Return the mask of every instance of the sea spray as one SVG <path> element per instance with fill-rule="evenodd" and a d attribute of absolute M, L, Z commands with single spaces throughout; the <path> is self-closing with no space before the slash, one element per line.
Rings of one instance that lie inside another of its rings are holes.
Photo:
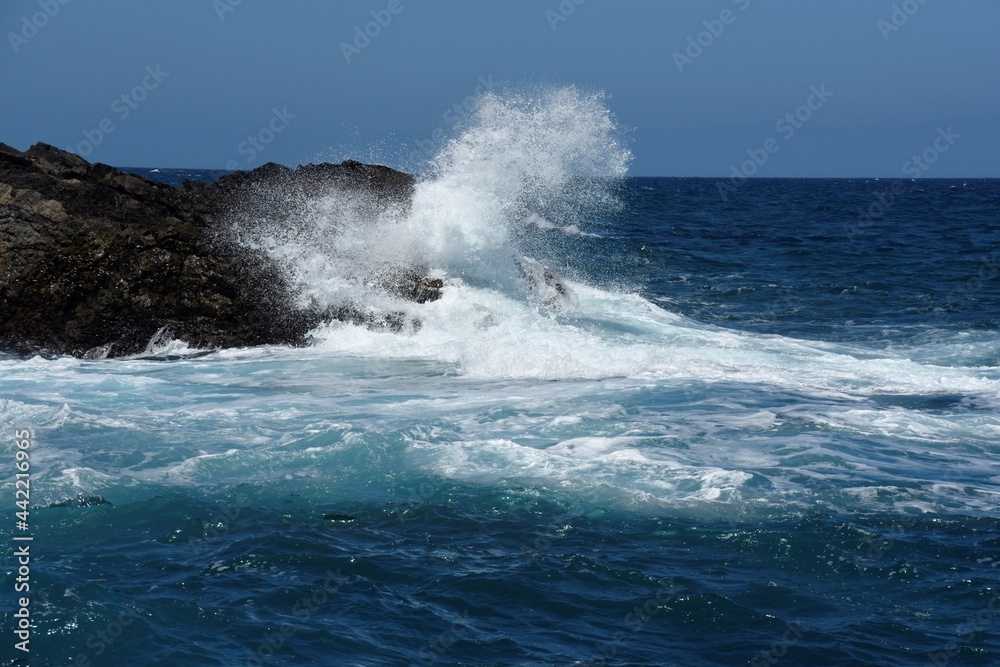
<path fill-rule="evenodd" d="M 525 271 L 524 254 L 545 255 L 543 230 L 560 229 L 569 234 L 581 234 L 580 224 L 587 216 L 604 218 L 618 206 L 617 190 L 631 160 L 602 93 L 588 93 L 570 86 L 524 92 L 486 93 L 480 96 L 466 122 L 436 155 L 417 184 L 409 206 L 376 207 L 367 195 L 339 188 L 309 198 L 293 193 L 270 193 L 270 197 L 290 196 L 289 207 L 295 210 L 289 222 L 275 225 L 249 212 L 240 228 L 243 242 L 280 260 L 304 304 L 322 308 L 348 303 L 360 308 L 413 311 L 413 306 L 394 297 L 391 288 L 393 272 L 409 267 L 455 281 L 496 290 L 502 295 L 522 300 L 531 296 L 534 271 Z"/>
<path fill-rule="evenodd" d="M 587 94 L 574 87 L 548 89 L 534 95 L 515 93 L 482 95 L 468 122 L 468 126 L 442 148 L 432 163 L 431 173 L 417 186 L 410 224 L 424 239 L 431 261 L 441 262 L 443 268 L 474 275 L 500 253 L 509 252 L 513 243 L 517 250 L 530 250 L 537 237 L 538 220 L 565 227 L 578 223 L 588 213 L 605 216 L 617 208 L 616 185 L 626 174 L 631 155 L 623 143 L 602 93 Z"/>
<path fill-rule="evenodd" d="M 990 248 L 1000 247 L 1000 227 L 992 224 L 1000 183 L 927 180 L 884 231 L 893 242 L 863 262 L 837 234 L 837 216 L 870 197 L 876 182 L 762 178 L 746 184 L 740 209 L 721 203 L 711 182 L 698 179 L 629 179 L 629 214 L 578 226 L 603 238 L 582 237 L 532 223 L 540 239 L 585 244 L 592 267 L 608 259 L 608 249 L 650 258 L 650 279 L 644 296 L 600 288 L 593 279 L 569 279 L 579 305 L 553 310 L 492 286 L 451 279 L 440 301 L 413 306 L 425 325 L 412 335 L 375 333 L 351 324 L 329 329 L 313 347 L 257 346 L 190 358 L 156 347 L 142 357 L 101 360 L 0 355 L 0 423 L 8 434 L 32 428 L 32 524 L 41 553 L 31 606 L 40 664 L 144 665 L 241 664 L 274 651 L 269 664 L 410 664 L 438 656 L 438 664 L 583 664 L 612 655 L 621 664 L 733 664 L 838 665 L 986 664 L 1000 654 L 996 628 L 1000 479 L 1000 344 L 996 279 L 953 304 L 944 326 L 933 319 L 942 296 L 976 276 Z M 298 233 L 296 260 L 321 243 L 351 259 L 334 238 L 336 214 L 329 214 L 330 232 L 274 229 L 275 240 Z M 754 323 L 782 293 L 799 298 L 809 321 L 778 308 L 766 328 Z M 386 243 L 431 263 L 425 244 L 386 233 Z M 411 213 L 401 210 L 357 234 L 404 228 Z M 344 273 L 346 294 L 381 293 Z M 525 252 L 514 215 L 507 241 L 512 252 Z M 106 498 L 111 504 L 60 503 L 81 496 Z M 8 493 L 13 497 L 13 457 L 8 458 Z M 94 643 L 112 627 L 115 642 Z"/>

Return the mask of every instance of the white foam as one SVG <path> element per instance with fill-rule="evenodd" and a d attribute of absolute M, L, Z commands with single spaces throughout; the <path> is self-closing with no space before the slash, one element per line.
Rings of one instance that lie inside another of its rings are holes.
<path fill-rule="evenodd" d="M 606 500 L 633 506 L 659 507 L 676 502 L 731 501 L 740 498 L 740 487 L 752 477 L 747 472 L 702 465 L 689 465 L 670 458 L 651 459 L 638 449 L 630 446 L 634 438 L 591 438 L 575 438 L 546 448 L 529 447 L 509 439 L 470 440 L 447 443 L 420 442 L 414 445 L 427 469 L 443 476 L 486 484 L 494 484 L 503 480 L 516 479 L 550 487 L 581 486 L 598 487 Z"/>
<path fill-rule="evenodd" d="M 430 274 L 458 278 L 473 286 L 489 286 L 515 298 L 529 289 L 517 266 L 539 231 L 557 229 L 569 235 L 593 234 L 580 227 L 580 218 L 590 210 L 604 214 L 616 206 L 615 186 L 626 173 L 631 154 L 623 145 L 602 94 L 584 92 L 574 87 L 556 87 L 527 94 L 513 92 L 481 95 L 466 127 L 442 147 L 416 186 L 409 207 L 380 208 L 363 195 L 336 190 L 295 203 L 292 221 L 278 225 L 249 210 L 240 231 L 243 243 L 266 252 L 279 261 L 300 293 L 302 303 L 323 307 L 347 303 L 377 312 L 410 308 L 385 292 L 386 277 L 399 267 L 421 267 Z"/>
<path fill-rule="evenodd" d="M 1000 436 L 1000 369 L 994 366 L 996 340 L 952 340 L 889 350 L 753 334 L 712 326 L 669 312 L 639 295 L 565 280 L 572 299 L 537 293 L 547 274 L 524 259 L 553 240 L 589 234 L 587 210 L 604 217 L 615 206 L 613 182 L 624 174 L 629 159 L 602 96 L 562 87 L 534 95 L 484 95 L 464 130 L 445 146 L 419 181 L 410 208 L 379 210 L 362 196 L 337 191 L 297 203 L 295 223 L 281 228 L 248 220 L 245 241 L 281 261 L 305 302 L 322 307 L 346 303 L 374 311 L 402 311 L 421 324 L 399 335 L 336 322 L 314 331 L 315 345 L 304 350 L 274 347 L 222 351 L 207 357 L 166 364 L 143 357 L 183 357 L 194 351 L 181 341 L 155 340 L 141 356 L 117 361 L 0 358 L 0 375 L 13 399 L 0 401 L 0 424 L 33 423 L 42 435 L 34 463 L 42 481 L 66 494 L 128 483 L 192 486 L 285 480 L 317 488 L 317 498 L 349 484 L 383 484 L 420 476 L 493 486 L 513 483 L 586 495 L 597 504 L 656 511 L 683 505 L 701 507 L 761 505 L 996 510 L 1000 497 L 995 444 Z M 441 299 L 420 305 L 395 298 L 381 283 L 397 265 L 416 266 L 446 282 Z M 63 447 L 44 446 L 46 434 L 59 434 Z"/>

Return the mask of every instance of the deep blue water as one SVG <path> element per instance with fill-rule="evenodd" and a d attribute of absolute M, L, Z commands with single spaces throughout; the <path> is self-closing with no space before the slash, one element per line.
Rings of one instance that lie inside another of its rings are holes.
<path fill-rule="evenodd" d="M 424 326 L 401 335 L 338 325 L 317 333 L 313 347 L 218 351 L 195 358 L 181 342 L 134 358 L 90 361 L 0 356 L 0 417 L 6 437 L 8 519 L 1 537 L 13 545 L 14 429 L 32 430 L 31 665 L 754 665 L 1000 665 L 1000 215 L 1000 180 L 906 180 L 884 214 L 857 228 L 859 218 L 892 180 L 749 179 L 723 201 L 715 179 L 633 179 L 620 185 L 617 208 L 588 207 L 570 224 L 553 213 L 510 228 L 508 243 L 566 278 L 574 300 L 551 308 L 504 271 L 505 256 L 474 247 L 458 260 L 451 246 L 434 246 L 431 262 L 448 280 L 443 300 L 409 308 Z M 313 244 L 280 238 L 269 242 L 318 299 L 358 288 L 314 268 Z M 13 659 L 16 562 L 6 550 L 2 658 Z M 45 508 L 60 501 L 93 495 L 110 504 Z M 439 203 L 456 194 L 433 190 L 427 198 Z"/>

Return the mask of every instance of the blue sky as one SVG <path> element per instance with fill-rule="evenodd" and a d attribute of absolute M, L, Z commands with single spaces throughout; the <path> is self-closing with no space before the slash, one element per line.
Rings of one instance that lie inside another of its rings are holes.
<path fill-rule="evenodd" d="M 289 165 L 350 157 L 415 170 L 478 90 L 570 84 L 604 92 L 635 156 L 632 175 L 731 176 L 735 170 L 758 176 L 904 176 L 909 172 L 929 177 L 1000 177 L 1000 3 L 995 0 L 718 0 L 685 1 L 571 0 L 502 1 L 444 0 L 159 0 L 5 0 L 0 8 L 1 140 L 23 150 L 38 140 L 77 150 L 90 159 L 118 166 L 250 168 L 271 160 Z M 913 156 L 928 160 L 915 173 Z"/>

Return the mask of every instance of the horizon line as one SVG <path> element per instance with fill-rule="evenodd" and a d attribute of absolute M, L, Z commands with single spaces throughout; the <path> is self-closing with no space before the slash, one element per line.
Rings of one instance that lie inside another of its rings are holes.
<path fill-rule="evenodd" d="M 763 181 L 768 180 L 855 180 L 859 179 L 872 180 L 933 181 L 954 180 L 1000 180 L 1000 175 L 994 176 L 957 176 L 935 177 L 884 176 L 868 175 L 836 176 L 780 176 L 748 176 L 741 180 Z M 159 166 L 153 167 L 127 166 L 118 166 L 97 162 L 91 164 L 105 164 L 118 170 L 138 169 L 147 170 L 196 171 L 209 171 L 231 173 L 252 171 L 262 165 L 248 169 L 231 170 L 231 169 L 207 167 L 171 167 Z M 628 174 L 623 178 L 666 178 L 720 180 L 730 180 L 733 176 L 677 175 L 652 175 Z M 275 162 L 269 162 L 264 164 L 278 164 L 292 169 L 309 164 L 340 164 L 335 162 L 301 163 L 291 166 Z M 366 164 L 377 166 L 385 166 L 398 171 L 405 171 L 386 164 L 371 162 Z M 347 158 L 343 161 L 352 160 L 354 158 Z"/>

